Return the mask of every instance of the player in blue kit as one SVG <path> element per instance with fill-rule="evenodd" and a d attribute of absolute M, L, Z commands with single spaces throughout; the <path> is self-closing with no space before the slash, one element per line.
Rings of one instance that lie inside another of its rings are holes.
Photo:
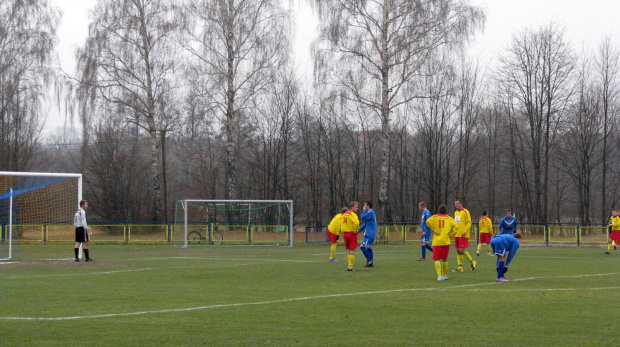
<path fill-rule="evenodd" d="M 513 235 L 516 231 L 517 226 L 517 222 L 514 216 L 512 216 L 511 210 L 507 210 L 506 213 L 505 217 L 502 218 L 500 222 L 499 227 L 500 234 L 506 234 Z"/>
<path fill-rule="evenodd" d="M 430 228 L 426 225 L 426 221 L 431 217 L 431 212 L 427 208 L 425 202 L 419 202 L 419 210 L 422 211 L 421 224 L 421 243 L 422 257 L 417 261 L 426 261 L 426 250 L 433 252 L 433 247 L 430 245 L 432 232 Z"/>
<path fill-rule="evenodd" d="M 374 259 L 374 255 L 373 251 L 372 246 L 376 237 L 377 222 L 376 221 L 376 215 L 372 207 L 372 201 L 366 201 L 364 205 L 363 210 L 361 216 L 361 224 L 358 232 L 364 231 L 364 237 L 360 245 L 360 249 L 363 253 L 367 259 L 367 263 L 364 267 L 374 267 L 373 263 Z"/>
<path fill-rule="evenodd" d="M 504 273 L 508 270 L 508 265 L 510 264 L 520 245 L 521 235 L 517 233 L 513 235 L 505 234 L 493 236 L 491 240 L 491 246 L 495 255 L 497 256 L 497 282 L 508 282 L 509 280 L 504 277 Z"/>

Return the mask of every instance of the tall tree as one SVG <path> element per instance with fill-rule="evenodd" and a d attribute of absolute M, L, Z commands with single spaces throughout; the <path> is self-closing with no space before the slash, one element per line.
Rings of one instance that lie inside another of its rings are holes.
<path fill-rule="evenodd" d="M 162 191 L 160 145 L 159 134 L 168 130 L 175 124 L 179 113 L 177 104 L 173 102 L 178 83 L 175 79 L 179 57 L 173 43 L 173 35 L 177 29 L 177 25 L 172 15 L 172 8 L 166 0 L 106 0 L 98 3 L 93 13 L 93 19 L 85 45 L 78 53 L 78 68 L 81 78 L 77 94 L 79 101 L 79 113 L 84 130 L 84 141 L 88 141 L 88 132 L 95 117 L 101 116 L 111 110 L 122 115 L 124 122 L 133 124 L 147 132 L 150 143 L 150 172 L 153 195 L 150 204 L 151 216 L 152 220 L 162 220 Z"/>
<path fill-rule="evenodd" d="M 226 173 L 226 199 L 235 199 L 238 194 L 236 172 L 240 125 L 244 114 L 256 104 L 258 98 L 274 80 L 274 75 L 287 61 L 290 51 L 290 39 L 289 14 L 279 6 L 279 1 L 273 0 L 189 0 L 181 16 L 184 20 L 184 46 L 193 58 L 191 72 L 200 78 L 199 83 L 200 96 L 209 107 L 215 110 L 214 114 L 223 125 L 225 133 Z"/>
<path fill-rule="evenodd" d="M 484 23 L 484 13 L 480 8 L 469 5 L 469 1 L 443 0 L 380 0 L 370 1 L 348 0 L 312 0 L 321 18 L 319 39 L 315 51 L 315 65 L 319 70 L 319 83 L 328 82 L 344 90 L 349 100 L 371 109 L 380 118 L 382 136 L 379 202 L 385 221 L 392 221 L 388 194 L 390 178 L 389 165 L 389 141 L 391 133 L 391 117 L 394 110 L 419 96 L 407 89 L 407 85 L 420 75 L 420 68 L 437 49 L 446 45 L 458 45 Z"/>
<path fill-rule="evenodd" d="M 517 174 L 522 191 L 528 196 L 526 213 L 537 222 L 547 222 L 548 213 L 550 153 L 558 125 L 565 109 L 572 91 L 572 74 L 574 67 L 574 55 L 564 36 L 564 30 L 553 24 L 534 30 L 526 30 L 514 37 L 506 53 L 500 58 L 499 79 L 508 93 L 505 99 L 509 103 L 508 108 L 515 111 L 510 113 L 512 127 L 511 134 L 517 136 L 514 150 L 518 160 Z"/>
<path fill-rule="evenodd" d="M 0 2 L 0 166 L 3 170 L 26 171 L 32 168 L 36 159 L 34 152 L 37 148 L 42 125 L 42 104 L 47 94 L 47 90 L 56 80 L 56 74 L 51 67 L 56 60 L 54 49 L 56 42 L 56 32 L 60 19 L 59 11 L 52 7 L 49 0 L 14 0 Z"/>
<path fill-rule="evenodd" d="M 610 37 L 606 37 L 600 44 L 596 60 L 597 74 L 601 91 L 603 132 L 602 157 L 601 201 L 601 222 L 606 223 L 609 212 L 607 206 L 607 181 L 609 148 L 609 141 L 613 123 L 609 119 L 618 111 L 616 103 L 619 90 L 617 77 L 618 78 L 620 58 L 620 52 L 612 46 Z"/>

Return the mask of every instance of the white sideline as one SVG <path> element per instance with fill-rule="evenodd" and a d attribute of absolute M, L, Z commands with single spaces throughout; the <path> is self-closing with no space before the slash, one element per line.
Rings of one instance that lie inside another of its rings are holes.
<path fill-rule="evenodd" d="M 220 308 L 247 306 L 263 305 L 321 299 L 364 295 L 373 294 L 385 294 L 403 292 L 430 291 L 445 290 L 492 285 L 497 285 L 506 286 L 506 284 L 502 284 L 495 282 L 482 283 L 443 287 L 413 288 L 363 292 L 331 294 L 314 296 L 283 299 L 267 301 L 211 305 L 186 308 L 131 312 L 81 316 L 53 317 L 0 317 L 0 320 L 27 321 L 58 321 L 120 317 L 168 313 L 193 311 Z M 620 272 L 610 273 L 583 275 L 550 277 L 535 277 L 513 280 L 510 282 L 514 282 L 539 279 L 558 278 L 575 278 L 599 276 L 616 275 L 620 274 Z M 616 289 L 620 287 L 597 287 L 595 288 L 569 288 L 547 289 L 543 288 L 537 289 L 521 289 L 523 291 L 530 291 L 534 290 L 547 291 L 570 290 L 577 290 L 581 291 L 588 290 L 599 290 Z M 503 291 L 519 291 L 520 289 L 503 289 Z M 479 289 L 472 289 L 478 292 Z"/>

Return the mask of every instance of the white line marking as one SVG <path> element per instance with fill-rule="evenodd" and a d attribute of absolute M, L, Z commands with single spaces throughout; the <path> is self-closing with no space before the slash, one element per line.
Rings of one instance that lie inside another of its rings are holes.
<path fill-rule="evenodd" d="M 50 317 L 0 317 L 0 320 L 42 321 L 55 321 L 74 320 L 132 316 L 192 311 L 221 308 L 263 305 L 320 299 L 379 294 L 386 294 L 404 292 L 447 290 L 492 285 L 507 286 L 496 282 L 481 283 L 444 287 L 412 288 L 388 290 L 364 292 L 331 294 L 266 301 L 228 304 L 219 304 L 186 308 L 133 312 L 105 314 L 84 316 Z M 530 280 L 552 278 L 576 278 L 597 276 L 616 275 L 620 273 L 610 273 L 585 275 L 550 277 L 535 277 L 513 280 L 511 282 L 525 281 Z M 576 288 L 573 290 L 592 290 L 615 289 L 618 287 L 611 287 L 607 288 Z M 538 290 L 561 290 L 563 289 L 522 289 L 527 291 Z M 517 291 L 521 289 L 502 289 Z M 564 288 L 563 290 L 568 290 L 571 288 Z"/>

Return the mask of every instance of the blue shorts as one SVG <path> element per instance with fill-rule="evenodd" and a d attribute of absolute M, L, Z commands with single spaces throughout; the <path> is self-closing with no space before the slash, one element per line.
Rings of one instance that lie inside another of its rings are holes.
<path fill-rule="evenodd" d="M 364 237 L 360 245 L 360 247 L 366 247 L 371 248 L 374 242 L 374 238 L 372 238 Z"/>
<path fill-rule="evenodd" d="M 431 233 L 430 231 L 426 233 L 426 235 L 421 236 L 421 242 L 424 243 L 430 243 L 431 241 Z"/>
<path fill-rule="evenodd" d="M 503 257 L 507 255 L 508 251 L 505 244 L 502 242 L 500 238 L 492 238 L 491 241 L 491 246 L 495 255 L 498 255 Z"/>

